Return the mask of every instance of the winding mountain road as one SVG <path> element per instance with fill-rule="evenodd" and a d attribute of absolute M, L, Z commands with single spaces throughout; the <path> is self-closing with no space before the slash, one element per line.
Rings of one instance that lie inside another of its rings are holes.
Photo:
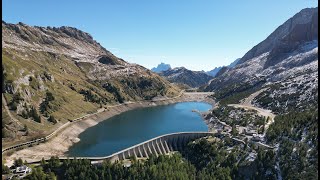
<path fill-rule="evenodd" d="M 242 100 L 240 104 L 228 104 L 228 106 L 232 106 L 236 108 L 242 108 L 250 110 L 256 110 L 258 114 L 259 114 L 267 118 L 269 117 L 269 121 L 265 124 L 265 130 L 263 135 L 265 135 L 265 133 L 270 125 L 274 122 L 275 114 L 273 114 L 271 110 L 264 109 L 256 107 L 251 103 L 254 98 L 264 91 L 268 89 L 269 88 L 264 88 L 252 94 L 248 97 Z"/>

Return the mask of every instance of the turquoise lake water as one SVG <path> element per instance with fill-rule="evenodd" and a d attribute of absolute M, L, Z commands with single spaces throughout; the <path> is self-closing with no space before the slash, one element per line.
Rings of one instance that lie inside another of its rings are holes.
<path fill-rule="evenodd" d="M 106 156 L 116 152 L 160 135 L 177 132 L 204 131 L 208 131 L 208 128 L 199 114 L 191 111 L 195 109 L 201 111 L 206 111 L 213 107 L 209 104 L 201 102 L 183 102 L 181 103 L 136 109 L 125 112 L 101 122 L 95 126 L 89 128 L 79 135 L 80 141 L 72 146 L 67 154 L 70 156 Z"/>

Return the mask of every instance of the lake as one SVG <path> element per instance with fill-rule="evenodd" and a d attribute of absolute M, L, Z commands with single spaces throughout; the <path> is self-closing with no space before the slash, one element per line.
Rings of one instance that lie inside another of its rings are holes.
<path fill-rule="evenodd" d="M 164 134 L 179 132 L 202 131 L 208 131 L 208 128 L 201 117 L 197 112 L 192 112 L 192 110 L 207 111 L 212 107 L 210 104 L 202 102 L 184 102 L 172 104 L 152 107 L 142 108 L 131 110 L 112 117 L 106 120 L 101 122 L 95 126 L 89 128 L 79 135 L 80 141 L 71 146 L 67 154 L 72 157 L 75 156 L 80 157 L 89 156 L 93 157 L 103 156 L 107 156 L 136 144 Z"/>

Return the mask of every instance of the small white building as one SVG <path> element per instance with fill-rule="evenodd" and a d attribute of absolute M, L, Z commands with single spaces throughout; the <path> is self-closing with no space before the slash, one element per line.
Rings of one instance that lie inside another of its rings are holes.
<path fill-rule="evenodd" d="M 17 174 L 21 174 L 25 175 L 32 172 L 32 169 L 28 167 L 25 165 L 18 167 L 15 169 L 15 173 Z"/>

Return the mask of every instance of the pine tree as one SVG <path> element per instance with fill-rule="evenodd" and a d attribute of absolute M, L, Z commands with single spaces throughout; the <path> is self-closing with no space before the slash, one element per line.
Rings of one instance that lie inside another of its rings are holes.
<path fill-rule="evenodd" d="M 53 115 L 50 115 L 48 119 L 48 121 L 54 123 L 54 124 L 57 123 L 57 122 Z"/>

